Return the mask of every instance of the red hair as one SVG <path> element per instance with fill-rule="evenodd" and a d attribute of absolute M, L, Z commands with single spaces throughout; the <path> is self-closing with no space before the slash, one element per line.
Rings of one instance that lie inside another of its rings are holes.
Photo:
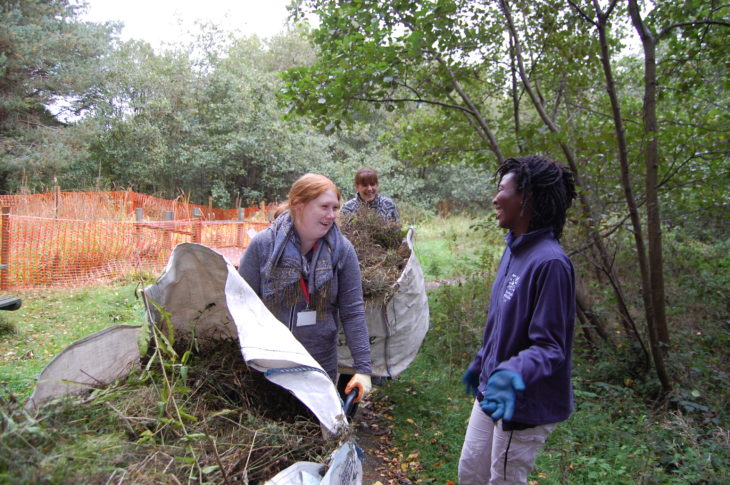
<path fill-rule="evenodd" d="M 287 204 L 290 209 L 290 215 L 295 218 L 294 208 L 298 206 L 303 206 L 315 199 L 328 190 L 332 190 L 336 195 L 339 202 L 342 198 L 339 190 L 335 184 L 328 178 L 319 174 L 307 173 L 295 181 L 292 185 L 288 194 L 288 202 Z"/>

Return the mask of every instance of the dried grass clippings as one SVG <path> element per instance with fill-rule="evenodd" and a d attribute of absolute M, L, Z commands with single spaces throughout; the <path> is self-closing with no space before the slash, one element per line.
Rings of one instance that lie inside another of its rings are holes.
<path fill-rule="evenodd" d="M 361 206 L 357 211 L 349 214 L 341 214 L 339 223 L 342 233 L 353 245 L 358 256 L 361 272 L 364 299 L 369 303 L 382 301 L 387 302 L 396 291 L 395 285 L 407 264 L 411 251 L 404 237 L 402 226 L 397 222 L 390 220 L 386 221 L 374 211 L 365 206 Z"/>
<path fill-rule="evenodd" d="M 237 340 L 228 339 L 203 352 L 192 354 L 184 366 L 179 361 L 153 362 L 146 376 L 134 375 L 117 384 L 81 397 L 68 397 L 44 406 L 36 416 L 29 415 L 17 401 L 0 399 L 3 422 L 0 428 L 0 472 L 23 483 L 151 484 L 166 483 L 262 483 L 298 461 L 325 463 L 339 442 L 323 438 L 320 425 L 311 411 L 286 390 L 266 380 L 262 373 L 248 367 L 242 357 Z"/>

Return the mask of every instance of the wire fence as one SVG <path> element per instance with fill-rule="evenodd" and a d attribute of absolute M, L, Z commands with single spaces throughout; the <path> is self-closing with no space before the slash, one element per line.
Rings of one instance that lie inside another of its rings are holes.
<path fill-rule="evenodd" d="M 0 269 L 0 290 L 7 291 L 27 289 L 82 286 L 113 280 L 132 271 L 161 273 L 175 245 L 184 242 L 201 243 L 223 254 L 232 264 L 237 265 L 252 236 L 267 227 L 273 207 L 265 206 L 236 209 L 214 209 L 210 207 L 166 200 L 126 191 L 121 192 L 64 193 L 0 196 Z"/>

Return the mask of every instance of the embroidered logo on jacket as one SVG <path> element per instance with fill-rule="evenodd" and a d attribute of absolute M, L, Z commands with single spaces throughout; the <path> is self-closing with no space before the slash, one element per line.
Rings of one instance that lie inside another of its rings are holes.
<path fill-rule="evenodd" d="M 513 273 L 510 277 L 507 286 L 503 295 L 503 301 L 510 301 L 517 287 L 518 283 L 521 277 Z"/>

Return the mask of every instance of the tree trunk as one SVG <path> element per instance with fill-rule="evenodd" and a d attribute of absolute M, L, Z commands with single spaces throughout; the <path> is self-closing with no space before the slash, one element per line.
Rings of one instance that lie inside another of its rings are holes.
<path fill-rule="evenodd" d="M 661 225 L 657 192 L 658 154 L 658 128 L 656 114 L 656 75 L 655 38 L 643 21 L 636 0 L 629 0 L 629 13 L 633 24 L 642 41 L 645 59 L 644 127 L 645 137 L 648 141 L 645 154 L 646 160 L 646 180 L 647 226 L 649 242 L 649 260 L 651 279 L 651 297 L 655 324 L 650 329 L 650 338 L 656 369 L 665 394 L 671 391 L 672 385 L 664 364 L 664 350 L 668 348 L 669 340 L 665 313 L 662 250 L 661 241 Z"/>
<path fill-rule="evenodd" d="M 598 32 L 600 48 L 600 57 L 606 81 L 606 89 L 610 100 L 616 135 L 622 185 L 632 225 L 642 286 L 642 297 L 647 325 L 650 331 L 655 325 L 656 320 L 652 295 L 652 282 L 650 278 L 649 264 L 647 260 L 642 227 L 637 204 L 634 197 L 630 174 L 627 145 L 622 116 L 611 65 L 606 27 L 610 14 L 599 11 L 596 5 L 597 22 L 593 22 L 581 12 L 587 20 L 594 24 Z M 615 3 L 612 3 L 608 11 L 609 13 Z"/>
<path fill-rule="evenodd" d="M 613 347 L 614 345 L 613 341 L 602 320 L 591 310 L 586 297 L 582 290 L 578 289 L 576 292 L 576 304 L 579 316 L 582 314 L 587 321 L 588 322 L 582 323 L 586 327 L 593 328 L 602 340 Z"/>
<path fill-rule="evenodd" d="M 596 351 L 597 347 L 594 340 L 592 330 L 591 332 L 592 327 L 585 314 L 581 308 L 578 305 L 576 309 L 576 314 L 580 323 L 580 327 L 583 333 L 585 339 L 589 346 L 592 351 Z"/>
<path fill-rule="evenodd" d="M 588 196 L 584 190 L 579 190 L 578 197 L 583 209 L 583 217 L 587 224 L 590 236 L 595 247 L 599 253 L 603 270 L 609 279 L 615 294 L 619 313 L 627 329 L 631 329 L 635 337 L 644 349 L 642 341 L 630 312 L 611 258 L 604 244 L 596 225 L 597 219 Z M 499 0 L 505 17 L 510 34 L 514 42 L 515 56 L 517 62 L 519 74 L 526 91 L 530 97 L 541 119 L 551 132 L 559 134 L 559 130 L 555 123 L 548 115 L 544 105 L 532 88 L 531 84 L 526 72 L 522 58 L 521 47 L 517 34 L 511 12 L 506 0 Z M 573 173 L 577 187 L 585 187 L 577 167 L 576 158 L 570 146 L 565 142 L 561 140 L 559 144 Z"/>
<path fill-rule="evenodd" d="M 513 109 L 514 126 L 515 136 L 519 152 L 519 153 L 523 153 L 524 150 L 521 141 L 520 131 L 521 127 L 521 121 L 519 109 L 519 84 L 514 49 L 513 39 L 510 36 L 510 62 L 511 84 L 511 90 Z"/>

